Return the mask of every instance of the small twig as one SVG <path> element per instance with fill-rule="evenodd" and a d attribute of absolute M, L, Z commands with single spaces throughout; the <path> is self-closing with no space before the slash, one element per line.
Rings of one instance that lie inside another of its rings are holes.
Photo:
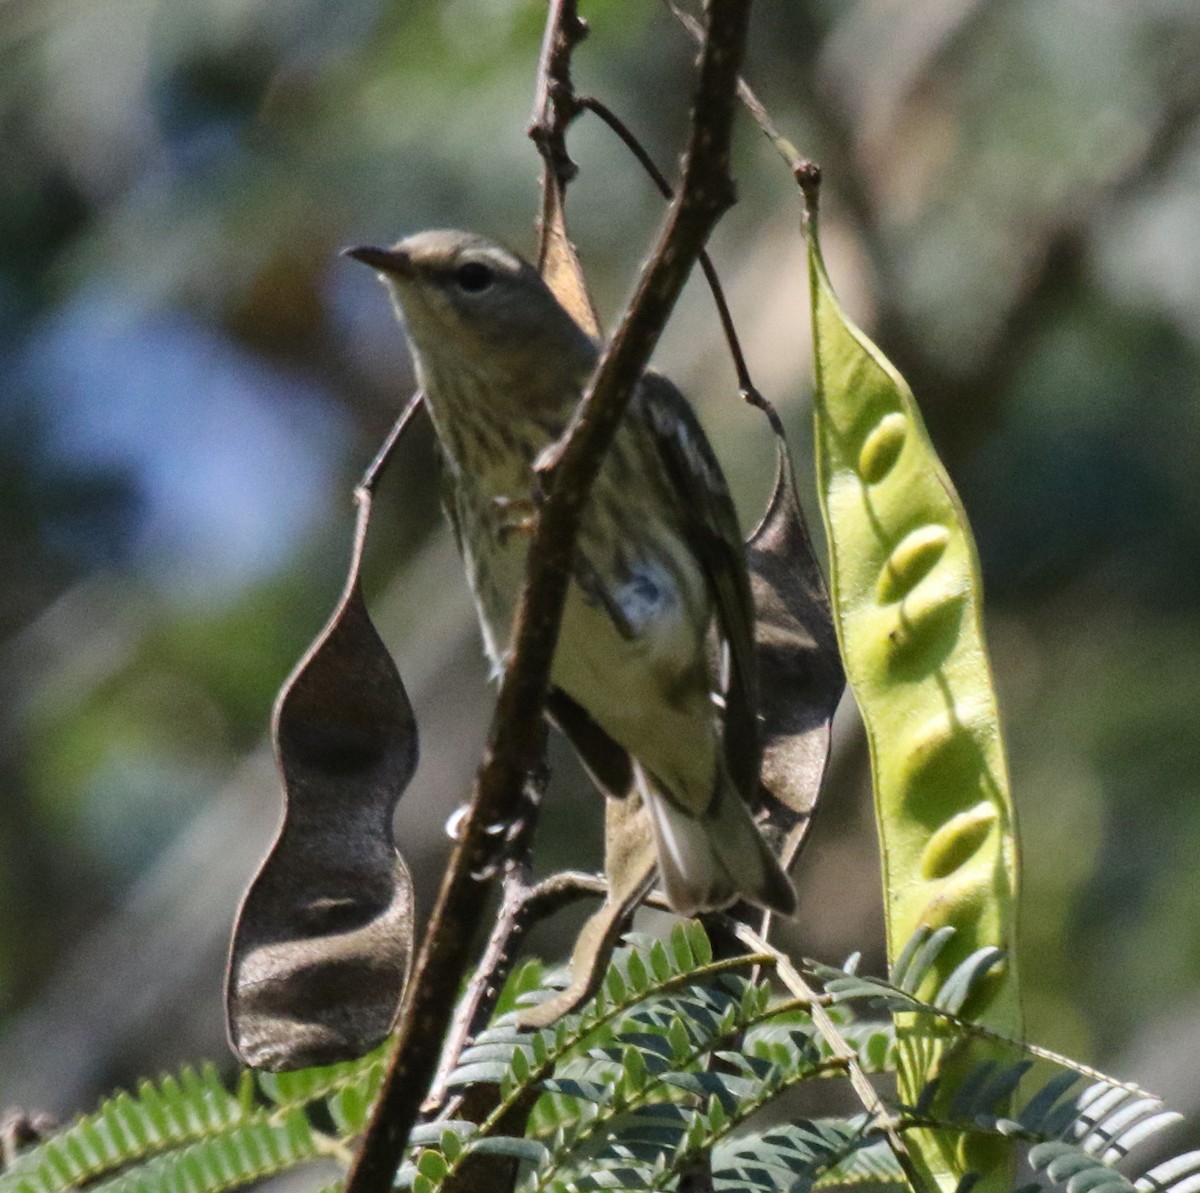
<path fill-rule="evenodd" d="M 372 497 L 397 445 L 408 429 L 411 422 L 424 403 L 424 392 L 418 389 L 410 398 L 375 456 L 364 473 L 355 491 L 355 500 L 360 505 L 369 504 Z"/>
<path fill-rule="evenodd" d="M 629 399 L 711 228 L 734 199 L 729 163 L 735 87 L 749 20 L 750 0 L 711 0 L 682 181 L 651 259 L 643 270 L 633 297 L 589 384 L 561 445 L 530 553 L 513 639 L 514 646 L 499 693 L 487 753 L 399 1014 L 397 1047 L 347 1186 L 347 1193 L 387 1193 L 437 1065 L 439 1051 L 452 1015 L 454 1001 L 495 877 L 490 826 L 508 822 L 516 812 L 526 778 L 538 761 L 549 674 L 571 573 L 575 540 L 593 482 Z"/>
<path fill-rule="evenodd" d="M 914 1163 L 900 1134 L 898 1123 L 889 1112 L 860 1066 L 855 1052 L 846 1041 L 825 1008 L 824 1001 L 810 986 L 786 954 L 774 947 L 748 925 L 735 922 L 734 932 L 748 950 L 772 955 L 775 973 L 794 996 L 807 1002 L 814 1024 L 838 1061 L 843 1065 L 851 1085 L 863 1106 L 882 1132 L 914 1193 L 935 1193 Z"/>
<path fill-rule="evenodd" d="M 736 373 L 740 390 L 745 394 L 758 392 L 752 381 L 726 298 L 715 267 L 708 252 L 704 249 L 699 256 L 699 262 L 714 300 Z M 669 201 L 674 198 L 673 188 L 646 149 L 623 121 L 603 102 L 592 96 L 583 96 L 578 99 L 579 106 L 598 116 L 622 141 L 639 162 L 658 189 L 661 195 Z"/>
<path fill-rule="evenodd" d="M 531 873 L 528 860 L 524 858 L 506 865 L 501 908 L 486 948 L 456 1010 L 441 1056 L 441 1061 L 428 1096 L 420 1110 L 428 1118 L 437 1114 L 446 1098 L 449 1078 L 460 1062 L 463 1051 L 489 1020 L 527 929 L 524 912 L 531 885 Z"/>
<path fill-rule="evenodd" d="M 409 399 L 375 456 L 365 471 L 354 491 L 353 497 L 356 508 L 356 521 L 352 544 L 352 554 L 347 583 L 347 592 L 358 583 L 358 577 L 365 551 L 365 545 L 375 491 L 396 447 L 419 411 L 424 405 L 424 393 L 419 388 Z"/>
<path fill-rule="evenodd" d="M 819 165 L 801 154 L 795 145 L 782 134 L 766 108 L 746 81 L 739 75 L 737 86 L 738 97 L 766 137 L 770 140 L 786 163 L 803 194 L 807 210 L 815 214 L 819 203 L 821 172 Z M 750 382 L 743 363 L 738 373 L 742 397 L 766 416 L 775 434 L 782 440 L 786 437 L 782 422 L 774 406 Z M 678 4 L 677 0 L 663 0 L 664 5 L 690 35 L 697 41 L 703 36 L 703 30 L 698 21 Z M 736 367 L 741 353 L 731 345 Z M 769 914 L 763 922 L 769 922 Z"/>
<path fill-rule="evenodd" d="M 487 1025 L 523 941 L 534 925 L 577 900 L 604 895 L 607 886 L 599 876 L 561 872 L 534 884 L 528 862 L 512 862 L 506 869 L 501 909 L 487 946 L 455 1014 L 432 1089 L 421 1111 L 426 1116 L 436 1115 L 441 1111 L 448 1094 L 447 1083 L 466 1046 Z"/>
<path fill-rule="evenodd" d="M 528 136 L 535 142 L 555 186 L 562 192 L 577 173 L 577 167 L 566 149 L 565 136 L 567 129 L 579 111 L 570 76 L 571 57 L 575 48 L 587 35 L 587 23 L 578 16 L 576 0 L 551 0 L 538 64 L 538 80 Z"/>
<path fill-rule="evenodd" d="M 716 306 L 737 379 L 740 395 L 743 400 L 760 410 L 767 418 L 776 434 L 783 439 L 785 434 L 781 420 L 773 404 L 764 397 L 753 382 L 719 276 L 707 250 L 699 255 L 699 262 Z M 639 162 L 665 198 L 673 199 L 673 191 L 668 181 L 639 140 L 622 120 L 603 102 L 591 96 L 582 96 L 578 101 L 580 107 L 595 114 L 618 136 Z"/>
<path fill-rule="evenodd" d="M 562 304 L 586 333 L 599 338 L 599 319 L 593 305 L 576 254 L 567 234 L 565 215 L 566 189 L 578 171 L 566 148 L 566 132 L 581 111 L 571 78 L 571 63 L 574 50 L 587 34 L 587 24 L 578 16 L 576 0 L 551 0 L 538 68 L 538 83 L 528 135 L 534 142 L 543 161 L 540 185 L 540 207 L 537 219 L 538 247 L 537 268 Z"/>
<path fill-rule="evenodd" d="M 738 97 L 764 134 L 773 144 L 788 166 L 797 182 L 805 189 L 808 182 L 819 181 L 820 167 L 802 154 L 790 140 L 781 133 L 766 108 L 746 81 L 739 76 L 737 86 Z M 695 41 L 702 44 L 703 29 L 699 21 L 680 6 L 676 0 L 663 0 L 664 5 Z"/>

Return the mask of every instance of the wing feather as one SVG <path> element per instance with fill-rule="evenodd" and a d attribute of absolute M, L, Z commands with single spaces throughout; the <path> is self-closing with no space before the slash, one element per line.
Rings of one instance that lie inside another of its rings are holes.
<path fill-rule="evenodd" d="M 712 595 L 721 639 L 728 645 L 730 662 L 728 685 L 725 695 L 725 744 L 728 769 L 742 797 L 752 804 L 758 789 L 761 755 L 758 719 L 758 681 L 754 637 L 755 611 L 742 536 L 735 508 L 723 474 L 705 434 L 690 404 L 671 382 L 658 374 L 646 373 L 630 413 L 644 416 L 677 500 L 686 535 L 705 576 Z"/>

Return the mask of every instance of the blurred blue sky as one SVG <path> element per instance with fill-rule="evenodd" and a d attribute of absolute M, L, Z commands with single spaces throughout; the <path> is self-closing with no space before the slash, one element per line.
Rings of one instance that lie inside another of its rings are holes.
<path fill-rule="evenodd" d="M 44 436 L 36 468 L 41 483 L 52 486 L 58 476 L 116 476 L 132 495 L 127 508 L 113 513 L 116 525 L 106 534 L 88 520 L 79 534 L 67 519 L 46 528 L 51 538 L 85 567 L 113 561 L 96 552 L 124 557 L 167 598 L 220 605 L 234 599 L 248 584 L 265 579 L 285 567 L 331 516 L 336 481 L 343 475 L 352 438 L 347 421 L 313 380 L 244 353 L 199 321 L 184 314 L 148 309 L 118 291 L 97 286 L 84 290 L 51 316 L 26 343 L 18 374 L 21 384 L 45 406 Z"/>

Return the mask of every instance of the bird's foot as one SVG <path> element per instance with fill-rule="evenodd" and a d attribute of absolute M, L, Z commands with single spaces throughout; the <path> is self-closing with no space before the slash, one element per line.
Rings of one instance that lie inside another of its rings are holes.
<path fill-rule="evenodd" d="M 523 789 L 519 806 L 511 819 L 492 822 L 483 831 L 492 843 L 488 851 L 488 861 L 472 873 L 479 882 L 489 879 L 511 862 L 520 862 L 526 853 L 537 818 L 537 814 L 548 779 L 548 770 L 543 764 L 532 774 Z M 455 841 L 461 840 L 469 810 L 468 805 L 463 805 L 451 815 L 446 825 L 447 834 Z"/>
<path fill-rule="evenodd" d="M 493 496 L 491 500 L 491 506 L 495 521 L 495 531 L 496 537 L 501 546 L 506 546 L 512 534 L 533 534 L 537 528 L 540 503 L 532 498 L 516 498 L 504 496 Z"/>

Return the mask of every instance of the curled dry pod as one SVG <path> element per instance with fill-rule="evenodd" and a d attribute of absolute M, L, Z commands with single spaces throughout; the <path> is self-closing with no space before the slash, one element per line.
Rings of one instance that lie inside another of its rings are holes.
<path fill-rule="evenodd" d="M 813 551 L 796 486 L 792 459 L 776 414 L 769 408 L 765 409 L 776 436 L 777 466 L 774 490 L 763 519 L 747 541 L 747 555 L 756 614 L 755 639 L 759 678 L 762 749 L 761 787 L 769 827 L 773 829 L 785 867 L 793 861 L 808 832 L 828 760 L 832 719 L 845 685 L 827 589 Z"/>
<path fill-rule="evenodd" d="M 631 790 L 626 798 L 606 797 L 605 864 L 607 891 L 603 905 L 588 918 L 575 940 L 570 963 L 570 981 L 566 987 L 535 1006 L 524 1009 L 518 1015 L 519 1024 L 528 1031 L 544 1028 L 578 1008 L 595 993 L 634 911 L 649 890 L 656 876 L 656 853 L 648 817 L 636 790 Z"/>
<path fill-rule="evenodd" d="M 359 568 L 369 512 L 369 495 L 363 490 L 360 499 L 354 554 L 346 589 L 331 619 L 282 689 L 273 719 L 276 753 L 286 790 L 284 821 L 277 838 L 243 899 L 235 928 L 227 981 L 227 1016 L 232 1045 L 247 1065 L 272 1070 L 299 1068 L 358 1057 L 382 1042 L 392 1025 L 407 976 L 413 944 L 413 894 L 409 869 L 395 847 L 392 829 L 393 807 L 411 779 L 417 760 L 417 734 L 412 709 L 396 667 L 368 615 L 359 584 Z"/>
<path fill-rule="evenodd" d="M 996 700 L 982 631 L 980 578 L 974 545 L 964 512 L 926 433 L 912 394 L 901 376 L 843 312 L 833 294 L 818 244 L 816 207 L 811 201 L 807 226 L 816 369 L 815 422 L 820 497 L 830 545 L 834 610 L 846 673 L 861 711 L 870 748 L 877 822 L 883 863 L 889 957 L 893 962 L 916 930 L 952 927 L 955 933 L 939 954 L 919 992 L 927 995 L 940 986 L 963 960 L 983 946 L 1003 950 L 1005 958 L 980 985 L 965 1012 L 992 1031 L 1017 1036 L 1021 1028 L 1014 957 L 1017 866 L 1014 822 Z M 903 1014 L 898 1017 L 900 1096 L 913 1103 L 927 1080 L 939 1072 L 945 1089 L 956 1088 L 952 1067 L 983 1060 L 980 1049 L 944 1059 L 926 1024 Z M 906 1137 L 927 1173 L 942 1187 L 956 1183 L 967 1167 L 988 1173 L 980 1187 L 996 1188 L 1007 1179 L 1002 1158 L 961 1155 L 951 1133 L 915 1131 Z"/>
<path fill-rule="evenodd" d="M 542 194 L 541 231 L 539 250 L 539 271 L 561 304 L 588 334 L 595 337 L 600 335 L 599 322 L 577 254 L 568 234 L 565 219 L 563 190 L 552 178 L 543 179 Z"/>

